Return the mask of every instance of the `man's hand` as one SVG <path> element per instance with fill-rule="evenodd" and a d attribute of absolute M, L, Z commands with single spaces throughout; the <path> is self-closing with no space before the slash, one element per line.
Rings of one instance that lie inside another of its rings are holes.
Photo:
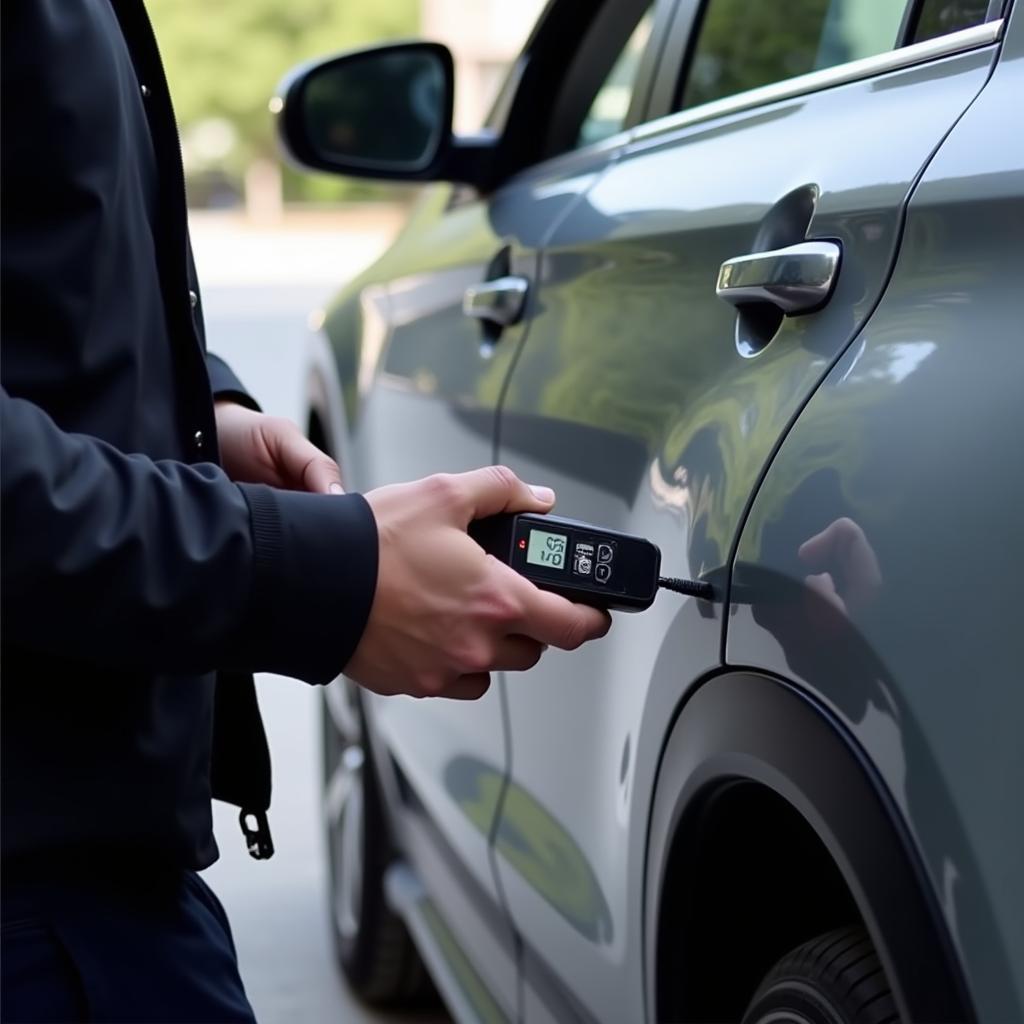
<path fill-rule="evenodd" d="M 506 565 L 486 554 L 465 532 L 470 521 L 503 512 L 549 512 L 555 499 L 549 488 L 530 488 L 505 467 L 489 467 L 460 475 L 439 475 L 412 483 L 383 487 L 365 495 L 376 517 L 379 539 L 379 569 L 375 598 L 363 637 L 344 673 L 375 692 L 474 699 L 486 693 L 491 670 L 526 670 L 536 664 L 547 644 L 569 650 L 606 633 L 611 623 L 607 613 L 540 590 Z"/>
<path fill-rule="evenodd" d="M 280 488 L 318 493 L 343 493 L 339 468 L 335 462 L 306 438 L 297 425 L 286 419 L 261 414 L 230 401 L 218 401 L 215 407 L 215 412 L 223 466 L 229 477 L 237 482 L 260 483 Z"/>

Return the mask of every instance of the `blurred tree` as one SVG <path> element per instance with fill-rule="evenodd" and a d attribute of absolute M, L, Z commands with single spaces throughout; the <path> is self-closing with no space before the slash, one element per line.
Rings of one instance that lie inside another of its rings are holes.
<path fill-rule="evenodd" d="M 247 167 L 258 157 L 274 157 L 276 150 L 267 103 L 282 75 L 299 61 L 388 39 L 415 37 L 419 24 L 419 0 L 365 0 L 361 3 L 342 3 L 332 0 L 149 0 L 148 6 L 160 46 L 186 149 L 192 132 L 209 119 L 219 119 L 231 125 L 235 133 L 229 150 L 213 158 L 202 170 L 208 173 L 211 167 L 241 183 Z M 373 193 L 376 187 L 364 183 L 285 174 L 286 198 L 350 198 Z"/>

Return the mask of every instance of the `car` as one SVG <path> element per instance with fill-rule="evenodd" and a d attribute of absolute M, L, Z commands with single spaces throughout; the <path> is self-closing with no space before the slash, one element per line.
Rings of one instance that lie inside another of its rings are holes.
<path fill-rule="evenodd" d="M 529 673 L 500 675 L 479 703 L 375 696 L 340 677 L 324 690 L 324 820 L 331 868 L 330 910 L 341 967 L 356 990 L 373 1003 L 402 1003 L 434 984 L 459 1022 L 1007 1022 L 1024 1020 L 1024 636 L 1020 575 L 1024 565 L 1024 332 L 1020 299 L 1024 248 L 1024 11 L 1000 0 L 808 0 L 751 4 L 732 0 L 553 0 L 545 9 L 479 134 L 452 134 L 453 61 L 443 45 L 405 42 L 323 59 L 291 72 L 272 104 L 287 153 L 306 169 L 424 184 L 404 231 L 378 262 L 341 289 L 309 351 L 308 434 L 337 458 L 352 490 L 497 463 L 557 490 L 559 514 L 654 541 L 666 575 L 710 581 L 714 599 L 662 593 L 647 612 L 616 615 L 609 636 L 571 653 L 549 651 Z"/>

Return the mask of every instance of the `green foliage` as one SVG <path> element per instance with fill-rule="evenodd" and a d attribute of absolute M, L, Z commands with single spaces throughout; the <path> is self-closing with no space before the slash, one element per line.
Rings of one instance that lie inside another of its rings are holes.
<path fill-rule="evenodd" d="M 374 0 L 357 4 L 321 0 L 151 0 L 148 5 L 160 46 L 179 122 L 183 130 L 208 118 L 224 118 L 234 126 L 239 141 L 223 161 L 223 168 L 237 178 L 254 157 L 276 153 L 267 103 L 286 70 L 307 59 L 384 40 L 416 36 L 418 29 L 418 0 Z M 334 198 L 368 189 L 343 182 L 305 186 L 292 177 L 289 190 Z"/>

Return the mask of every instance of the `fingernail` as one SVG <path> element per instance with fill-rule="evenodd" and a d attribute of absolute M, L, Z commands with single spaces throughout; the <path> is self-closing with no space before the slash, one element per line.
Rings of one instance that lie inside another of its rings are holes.
<path fill-rule="evenodd" d="M 329 493 L 339 495 L 345 493 L 341 484 L 337 482 L 332 482 L 329 487 Z"/>
<path fill-rule="evenodd" d="M 536 498 L 541 501 L 547 503 L 552 503 L 555 499 L 554 491 L 548 487 L 537 485 L 530 485 L 530 489 Z"/>

